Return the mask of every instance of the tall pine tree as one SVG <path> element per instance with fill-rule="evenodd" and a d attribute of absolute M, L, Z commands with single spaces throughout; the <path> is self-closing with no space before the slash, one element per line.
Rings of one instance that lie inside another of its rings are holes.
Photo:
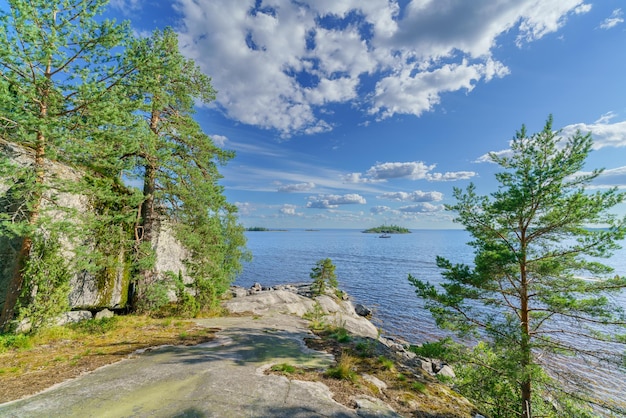
<path fill-rule="evenodd" d="M 122 169 L 118 155 L 124 152 L 122 142 L 124 131 L 118 129 L 128 113 L 115 101 L 120 99 L 118 87 L 133 69 L 120 65 L 119 57 L 111 53 L 131 37 L 128 26 L 99 18 L 107 1 L 103 0 L 8 0 L 8 9 L 0 11 L 0 76 L 2 80 L 0 91 L 0 128 L 3 139 L 33 151 L 32 167 L 11 172 L 12 191 L 21 203 L 18 211 L 3 213 L 0 223 L 0 235 L 21 240 L 0 318 L 1 327 L 13 318 L 16 304 L 24 286 L 24 277 L 35 236 L 45 232 L 44 238 L 62 230 L 65 236 L 72 236 L 70 229 L 80 227 L 80 223 L 48 216 L 50 210 L 60 211 L 69 210 L 54 200 L 59 191 L 83 192 L 91 187 L 88 181 L 65 182 L 51 176 L 46 160 L 60 160 L 66 162 L 100 166 L 99 184 L 97 188 L 107 187 L 114 192 L 119 186 L 118 175 L 106 177 Z"/>
<path fill-rule="evenodd" d="M 210 81 L 191 60 L 185 59 L 179 52 L 177 35 L 170 28 L 161 31 L 155 31 L 150 38 L 139 40 L 128 50 L 127 58 L 137 70 L 133 80 L 133 93 L 139 104 L 139 116 L 143 118 L 145 127 L 138 150 L 134 156 L 136 167 L 135 173 L 143 182 L 143 200 L 139 209 L 140 217 L 136 232 L 139 271 L 136 280 L 134 300 L 135 308 L 142 309 L 148 293 L 157 279 L 152 265 L 140 260 L 151 259 L 157 239 L 157 229 L 163 220 L 167 219 L 176 236 L 189 253 L 187 264 L 189 276 L 193 278 L 193 291 L 201 307 L 210 307 L 232 281 L 241 267 L 240 260 L 245 254 L 243 228 L 237 224 L 236 208 L 227 202 L 218 181 L 221 177 L 217 166 L 227 162 L 235 154 L 217 147 L 193 118 L 195 102 L 210 103 L 216 97 Z"/>
<path fill-rule="evenodd" d="M 470 374 L 475 378 L 465 386 L 467 394 L 493 417 L 572 416 L 586 417 L 594 415 L 574 406 L 577 398 L 600 403 L 623 413 L 623 409 L 607 400 L 593 401 L 584 391 L 564 390 L 563 383 L 576 384 L 576 376 L 566 372 L 554 356 L 567 355 L 613 363 L 613 367 L 623 367 L 622 349 L 626 342 L 624 310 L 612 297 L 626 290 L 626 278 L 611 275 L 611 269 L 593 258 L 610 256 L 626 233 L 626 220 L 611 214 L 610 209 L 625 200 L 626 195 L 613 189 L 593 193 L 585 189 L 602 171 L 583 172 L 584 163 L 592 147 L 591 134 L 584 135 L 579 132 L 566 140 L 553 131 L 551 116 L 541 132 L 528 136 L 523 126 L 511 143 L 511 154 L 506 156 L 491 155 L 492 160 L 504 169 L 495 176 L 501 186 L 490 196 L 479 196 L 472 184 L 464 191 L 455 188 L 456 204 L 447 207 L 473 237 L 474 266 L 455 264 L 441 257 L 436 259 L 444 280 L 440 287 L 409 276 L 418 296 L 424 299 L 440 326 L 465 334 L 473 330 L 484 340 L 463 363 L 473 365 Z"/>

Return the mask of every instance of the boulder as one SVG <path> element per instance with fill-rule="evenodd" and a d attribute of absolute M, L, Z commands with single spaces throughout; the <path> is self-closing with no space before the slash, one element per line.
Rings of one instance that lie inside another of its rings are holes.
<path fill-rule="evenodd" d="M 93 317 L 97 320 L 103 319 L 106 318 L 112 318 L 114 315 L 114 313 L 108 309 L 106 309 L 106 308 L 102 310 L 96 313 L 97 314 Z"/>
<path fill-rule="evenodd" d="M 387 384 L 383 381 L 374 376 L 367 374 L 362 374 L 362 379 L 370 383 L 377 388 L 379 392 L 381 392 L 386 389 L 388 388 Z"/>
<path fill-rule="evenodd" d="M 73 311 L 67 312 L 58 317 L 56 321 L 56 325 L 66 325 L 66 324 L 79 322 L 85 320 L 91 319 L 94 317 L 90 311 L 82 310 L 80 311 Z"/>
<path fill-rule="evenodd" d="M 364 317 L 368 318 L 372 316 L 372 310 L 365 306 L 359 303 L 355 304 L 355 310 L 358 315 Z"/>
<path fill-rule="evenodd" d="M 441 368 L 437 373 L 437 375 L 453 378 L 457 377 L 456 376 L 453 369 L 448 365 L 446 364 L 441 367 Z"/>

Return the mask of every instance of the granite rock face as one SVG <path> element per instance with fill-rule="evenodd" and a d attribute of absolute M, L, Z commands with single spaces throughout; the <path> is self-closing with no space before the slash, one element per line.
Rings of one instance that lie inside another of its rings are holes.
<path fill-rule="evenodd" d="M 259 315 L 273 312 L 296 315 L 302 317 L 317 310 L 320 316 L 320 320 L 328 324 L 343 327 L 352 334 L 377 339 L 379 330 L 367 319 L 357 314 L 351 300 L 343 300 L 328 294 L 312 296 L 308 285 L 304 284 L 294 285 L 285 285 L 277 286 L 277 290 L 270 288 L 264 291 L 262 286 L 255 284 L 251 289 L 252 291 L 244 295 L 240 288 L 233 287 L 232 295 L 240 295 L 224 302 L 223 306 L 231 312 L 236 313 L 242 313 L 246 312 Z"/>
<path fill-rule="evenodd" d="M 112 309 L 120 309 L 126 307 L 131 276 L 125 261 L 127 256 L 122 249 L 118 255 L 119 267 L 115 269 L 108 269 L 95 274 L 84 271 L 73 274 L 70 281 L 71 289 L 69 300 L 72 310 L 84 310 L 97 311 L 105 308 Z M 156 252 L 156 271 L 162 278 L 167 270 L 176 273 L 181 272 L 185 278 L 185 267 L 183 263 L 186 253 L 181 244 L 173 236 L 171 226 L 162 221 L 153 246 Z M 49 188 L 42 208 L 53 220 L 68 216 L 68 212 L 84 213 L 93 209 L 86 197 Z M 0 301 L 3 301 L 7 286 L 12 276 L 17 253 L 22 241 L 18 239 L 9 240 L 0 236 Z M 8 158 L 10 162 L 19 167 L 27 167 L 32 165 L 34 160 L 34 151 L 0 139 L 0 158 Z M 83 176 L 80 171 L 55 161 L 46 160 L 46 170 L 49 174 L 44 181 L 52 183 L 57 179 L 77 181 Z M 13 199 L 11 179 L 0 178 L 0 212 L 19 205 L 19 201 Z M 75 244 L 61 237 L 63 256 L 69 260 L 75 255 Z M 95 241 L 93 236 L 86 236 L 81 238 L 86 243 Z M 52 207 L 52 202 L 65 210 L 58 210 Z M 175 301 L 175 296 L 172 292 L 170 298 Z"/>

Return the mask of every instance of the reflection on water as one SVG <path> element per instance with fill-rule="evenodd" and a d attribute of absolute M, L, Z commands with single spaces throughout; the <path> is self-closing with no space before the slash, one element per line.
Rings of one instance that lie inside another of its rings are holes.
<path fill-rule="evenodd" d="M 301 282 L 310 281 L 309 273 L 317 261 L 324 258 L 330 258 L 335 266 L 340 288 L 348 292 L 355 301 L 373 307 L 377 324 L 385 333 L 398 336 L 414 343 L 436 340 L 444 336 L 418 298 L 407 279 L 408 274 L 437 284 L 442 279 L 434 261 L 438 255 L 449 259 L 454 263 L 471 263 L 473 257 L 472 248 L 465 244 L 471 239 L 464 230 L 417 230 L 410 234 L 394 235 L 389 239 L 380 239 L 378 234 L 365 234 L 355 230 L 326 230 L 314 231 L 291 230 L 279 232 L 247 232 L 248 246 L 255 259 L 246 265 L 236 284 L 246 287 L 258 282 L 265 286 L 291 282 Z M 584 365 L 575 365 L 586 371 L 596 386 L 606 388 L 608 396 L 626 401 L 626 375 L 618 372 L 608 373 L 595 371 Z M 622 249 L 610 259 L 602 261 L 616 269 L 615 274 L 626 275 L 626 250 Z M 617 302 L 626 308 L 626 296 Z"/>

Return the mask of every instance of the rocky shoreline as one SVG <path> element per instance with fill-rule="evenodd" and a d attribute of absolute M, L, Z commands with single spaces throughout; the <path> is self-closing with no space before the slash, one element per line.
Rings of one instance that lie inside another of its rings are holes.
<path fill-rule="evenodd" d="M 223 306 L 234 314 L 250 313 L 258 315 L 274 312 L 295 315 L 306 319 L 316 308 L 320 310 L 320 320 L 330 325 L 344 327 L 350 334 L 375 339 L 393 352 L 408 366 L 419 368 L 434 376 L 456 377 L 451 366 L 440 360 L 419 357 L 409 349 L 411 343 L 395 337 L 386 335 L 371 322 L 372 310 L 361 304 L 353 304 L 348 295 L 344 293 L 341 299 L 337 297 L 330 291 L 323 295 L 313 296 L 310 283 L 295 283 L 270 286 L 263 286 L 259 283 L 255 283 L 249 288 L 238 286 L 231 286 L 231 294 L 232 298 L 224 302 Z"/>

